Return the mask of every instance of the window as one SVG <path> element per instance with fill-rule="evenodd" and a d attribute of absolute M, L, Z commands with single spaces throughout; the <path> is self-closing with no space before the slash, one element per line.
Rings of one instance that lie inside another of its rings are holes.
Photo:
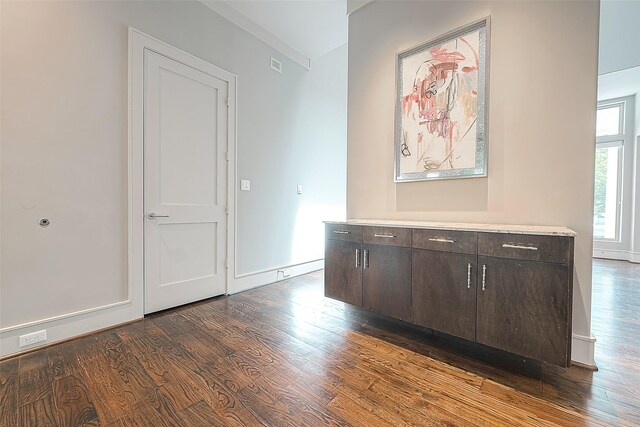
<path fill-rule="evenodd" d="M 620 241 L 621 192 L 623 167 L 624 113 L 624 103 L 601 105 L 597 112 L 594 197 L 594 238 L 600 240 L 607 240 Z"/>
<path fill-rule="evenodd" d="M 612 106 L 599 108 L 597 112 L 597 129 L 596 136 L 603 136 L 620 135 L 624 133 L 621 130 L 621 120 L 622 116 L 621 112 L 623 104 Z"/>

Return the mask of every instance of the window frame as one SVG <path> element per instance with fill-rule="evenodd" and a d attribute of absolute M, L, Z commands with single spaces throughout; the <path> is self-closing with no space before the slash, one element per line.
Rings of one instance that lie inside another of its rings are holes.
<path fill-rule="evenodd" d="M 605 102 L 598 105 L 597 110 L 603 110 L 616 107 L 619 107 L 619 128 L 620 133 L 613 135 L 596 136 L 596 141 L 594 149 L 594 153 L 599 148 L 608 148 L 619 147 L 617 183 L 616 190 L 617 190 L 616 199 L 615 238 L 595 237 L 595 232 L 593 238 L 596 241 L 621 243 L 622 239 L 622 212 L 624 176 L 625 141 L 626 131 L 626 125 L 625 121 L 626 111 L 626 101 L 616 101 L 614 102 Z M 592 218 L 592 225 L 595 230 L 595 222 Z"/>
<path fill-rule="evenodd" d="M 619 132 L 618 134 L 614 134 L 598 136 L 596 135 L 596 142 L 597 144 L 599 139 L 622 138 L 625 134 L 625 121 L 626 101 L 619 101 L 615 102 L 611 102 L 599 104 L 596 111 L 602 110 L 606 110 L 612 108 L 619 107 L 618 120 L 618 128 Z M 596 133 L 597 131 L 597 121 L 596 123 Z"/>

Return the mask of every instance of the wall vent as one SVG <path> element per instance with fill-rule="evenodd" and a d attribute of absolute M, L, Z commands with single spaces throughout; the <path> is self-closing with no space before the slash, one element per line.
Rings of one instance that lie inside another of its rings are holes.
<path fill-rule="evenodd" d="M 282 73 L 282 63 L 278 60 L 272 57 L 271 58 L 271 68 L 276 71 L 280 73 Z"/>

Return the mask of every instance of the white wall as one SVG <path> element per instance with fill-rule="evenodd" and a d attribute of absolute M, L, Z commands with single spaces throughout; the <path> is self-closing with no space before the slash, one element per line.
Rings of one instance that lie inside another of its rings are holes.
<path fill-rule="evenodd" d="M 16 352 L 18 335 L 47 327 L 52 341 L 142 316 L 127 304 L 127 30 L 129 25 L 238 75 L 238 178 L 252 178 L 252 192 L 238 194 L 238 274 L 302 263 L 321 257 L 323 244 L 316 238 L 321 222 L 296 224 L 293 220 L 311 209 L 326 218 L 344 209 L 345 189 L 339 180 L 344 171 L 345 115 L 332 106 L 346 96 L 345 47 L 318 60 L 318 72 L 306 70 L 197 2 L 79 2 L 2 2 L 1 25 L 1 184 L 0 355 Z M 241 288 L 275 281 L 275 271 L 247 282 L 233 281 Z M 321 169 L 333 178 L 320 180 L 318 162 L 335 157 L 336 161 Z M 282 75 L 270 69 L 270 55 L 284 62 Z M 50 218 L 53 224 L 44 230 L 36 223 L 41 216 Z M 312 84 L 333 81 L 326 94 Z M 303 196 L 295 195 L 295 185 L 306 185 Z M 308 111 L 309 118 L 300 117 L 299 110 Z"/>
<path fill-rule="evenodd" d="M 576 240 L 573 309 L 574 361 L 593 364 L 593 341 L 591 337 L 591 276 L 594 155 L 599 6 L 597 2 L 479 1 L 375 2 L 350 16 L 349 31 L 347 214 L 349 218 L 406 219 L 569 226 L 579 234 Z M 397 184 L 393 183 L 395 71 L 396 53 L 491 14 L 491 33 L 488 148 L 488 178 L 448 180 Z"/>
<path fill-rule="evenodd" d="M 633 67 L 640 65 L 640 46 L 638 42 L 638 22 L 640 18 L 640 2 L 632 0 L 603 0 L 600 6 L 600 42 L 599 65 L 599 74 L 603 74 Z"/>

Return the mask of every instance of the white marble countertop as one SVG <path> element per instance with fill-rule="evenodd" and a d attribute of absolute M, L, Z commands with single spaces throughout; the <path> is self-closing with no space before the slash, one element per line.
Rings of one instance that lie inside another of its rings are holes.
<path fill-rule="evenodd" d="M 469 231 L 488 232 L 512 234 L 555 235 L 562 236 L 576 236 L 577 233 L 573 230 L 566 227 L 558 226 L 513 225 L 511 224 L 493 224 L 471 223 L 438 222 L 397 220 L 351 219 L 346 221 L 323 221 L 328 224 L 342 224 L 372 226 L 399 227 L 437 229 L 463 231 Z"/>

